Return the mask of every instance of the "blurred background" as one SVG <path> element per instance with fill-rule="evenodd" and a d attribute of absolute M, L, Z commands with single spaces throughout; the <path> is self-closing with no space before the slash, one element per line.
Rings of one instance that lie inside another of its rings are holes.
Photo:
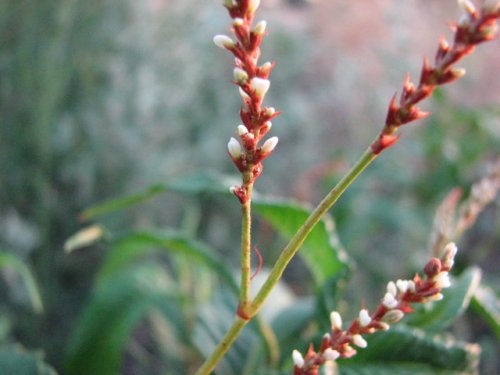
<path fill-rule="evenodd" d="M 44 313 L 34 314 L 17 276 L 7 266 L 1 270 L 2 296 L 0 304 L 0 343 L 19 342 L 27 348 L 42 351 L 48 363 L 61 371 L 68 337 L 89 294 L 94 274 L 106 249 L 98 246 L 70 255 L 63 253 L 63 242 L 83 225 L 78 216 L 86 208 L 100 201 L 145 190 L 152 185 L 205 170 L 237 175 L 226 153 L 226 145 L 238 125 L 239 96 L 232 82 L 232 57 L 212 44 L 212 35 L 229 32 L 229 19 L 219 0 L 0 0 L 0 247 L 27 263 L 40 287 Z M 432 57 L 440 36 L 451 37 L 449 22 L 460 16 L 455 0 L 431 1 L 263 0 L 257 18 L 267 20 L 269 33 L 263 44 L 262 61 L 276 61 L 266 104 L 284 112 L 273 123 L 272 133 L 280 138 L 279 147 L 266 162 L 256 188 L 259 192 L 314 203 L 338 180 L 377 133 L 383 123 L 389 99 L 400 88 L 407 71 L 416 82 L 424 55 Z M 361 299 L 373 304 L 387 280 L 413 273 L 429 256 L 428 244 L 436 208 L 454 186 L 463 188 L 465 196 L 500 154 L 500 50 L 498 40 L 484 45 L 458 65 L 469 72 L 463 79 L 439 91 L 421 107 L 434 115 L 402 129 L 402 140 L 381 156 L 344 196 L 332 212 L 341 242 L 358 267 L 346 298 L 356 309 Z M 166 195 L 107 219 L 106 228 L 117 233 L 135 228 L 181 227 L 186 221 L 186 206 L 199 223 L 194 233 L 233 261 L 238 263 L 238 206 L 235 201 L 206 198 L 197 201 Z M 460 264 L 478 264 L 483 270 L 483 278 L 491 285 L 499 285 L 500 212 L 497 198 L 480 216 L 475 226 L 460 240 Z M 462 340 L 482 343 L 486 358 L 494 358 L 498 345 L 493 334 L 473 316 L 465 316 L 453 329 Z M 300 265 L 295 263 L 285 277 L 296 293 L 308 293 Z M 256 240 L 265 247 L 277 241 L 263 223 L 256 223 Z M 492 374 L 499 370 L 496 360 L 486 360 L 482 368 Z M 161 372 L 141 372 L 131 359 L 125 374 Z M 279 248 L 265 257 L 273 258 Z"/>

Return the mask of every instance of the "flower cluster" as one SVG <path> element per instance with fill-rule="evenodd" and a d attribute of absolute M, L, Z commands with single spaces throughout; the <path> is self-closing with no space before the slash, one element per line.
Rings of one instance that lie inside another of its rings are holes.
<path fill-rule="evenodd" d="M 270 61 L 258 66 L 260 54 L 260 45 L 266 30 L 266 21 L 261 21 L 252 27 L 255 11 L 260 4 L 260 0 L 225 0 L 224 4 L 233 20 L 232 29 L 237 41 L 226 35 L 216 35 L 213 40 L 216 45 L 231 52 L 235 58 L 235 67 L 233 73 L 233 83 L 237 85 L 243 102 L 240 112 L 242 124 L 237 127 L 239 141 L 235 138 L 231 138 L 228 144 L 229 155 L 236 166 L 243 176 L 243 185 L 234 187 L 230 190 L 240 199 L 241 203 L 246 203 L 250 198 L 249 187 L 262 171 L 262 162 L 274 149 L 279 141 L 277 137 L 268 138 L 261 146 L 259 143 L 272 127 L 271 120 L 280 114 L 272 107 L 262 107 L 263 100 L 270 87 L 269 75 L 274 65 Z"/>
<path fill-rule="evenodd" d="M 329 361 L 334 361 L 338 358 L 348 358 L 356 355 L 356 350 L 353 346 L 360 348 L 367 348 L 367 343 L 362 335 L 371 334 L 380 330 L 388 330 L 391 324 L 395 323 L 402 319 L 405 314 L 414 311 L 409 304 L 440 300 L 444 297 L 441 292 L 443 288 L 447 288 L 451 286 L 449 272 L 453 265 L 457 249 L 454 243 L 449 243 L 445 248 L 441 258 L 432 258 L 424 267 L 425 278 L 421 278 L 417 273 L 412 280 L 404 280 L 390 281 L 387 285 L 386 292 L 377 308 L 372 312 L 366 309 L 361 309 L 356 319 L 352 321 L 347 329 L 343 330 L 342 318 L 338 312 L 334 311 L 330 314 L 331 332 L 324 335 L 318 351 L 310 345 L 308 351 L 304 357 L 299 351 L 294 350 L 292 356 L 294 364 L 294 375 L 318 375 L 319 367 Z"/>
<path fill-rule="evenodd" d="M 398 136 L 394 134 L 400 126 L 427 116 L 430 112 L 424 112 L 417 107 L 417 103 L 430 96 L 436 86 L 446 84 L 464 76 L 466 70 L 453 67 L 453 64 L 472 52 L 477 44 L 495 39 L 497 28 L 496 20 L 500 17 L 500 1 L 485 1 L 479 11 L 470 0 L 457 0 L 464 13 L 459 21 L 451 26 L 455 36 L 451 46 L 443 37 L 439 43 L 433 66 L 426 57 L 422 68 L 419 83 L 417 87 L 410 81 L 409 75 L 406 76 L 398 103 L 395 95 L 390 102 L 385 124 L 377 139 L 371 146 L 373 153 L 377 155 L 387 148 L 391 146 L 398 140 Z"/>

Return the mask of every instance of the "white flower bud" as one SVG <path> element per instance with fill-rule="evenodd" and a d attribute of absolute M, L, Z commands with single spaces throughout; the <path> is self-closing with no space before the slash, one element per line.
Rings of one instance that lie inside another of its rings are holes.
<path fill-rule="evenodd" d="M 248 79 L 248 75 L 246 71 L 240 68 L 236 67 L 235 69 L 234 67 L 233 74 L 234 80 L 239 83 L 245 83 Z"/>
<path fill-rule="evenodd" d="M 381 329 L 385 331 L 389 330 L 390 328 L 389 324 L 388 324 L 385 322 L 379 322 L 380 328 Z M 396 310 L 394 311 L 398 311 L 400 310 Z"/>
<path fill-rule="evenodd" d="M 257 77 L 254 77 L 250 82 L 250 86 L 257 96 L 261 98 L 265 96 L 270 87 L 270 82 L 269 80 Z"/>
<path fill-rule="evenodd" d="M 323 358 L 327 361 L 335 361 L 338 357 L 339 359 L 340 354 L 339 352 L 331 348 L 326 348 L 328 349 L 325 349 L 322 355 Z"/>
<path fill-rule="evenodd" d="M 406 280 L 402 280 L 398 279 L 396 282 L 396 285 L 399 290 L 402 294 L 406 293 L 406 292 L 408 289 L 408 281 Z"/>
<path fill-rule="evenodd" d="M 330 315 L 330 319 L 332 328 L 334 330 L 342 330 L 342 319 L 340 315 L 337 311 L 332 311 Z"/>
<path fill-rule="evenodd" d="M 450 281 L 448 272 L 440 272 L 435 276 L 433 277 L 433 281 L 435 281 L 435 287 L 440 288 L 447 288 L 451 286 L 451 282 Z"/>
<path fill-rule="evenodd" d="M 294 364 L 297 368 L 301 368 L 303 367 L 305 363 L 304 359 L 302 355 L 299 351 L 295 350 L 293 350 L 292 355 L 292 357 Z"/>
<path fill-rule="evenodd" d="M 240 144 L 235 138 L 231 137 L 230 141 L 228 143 L 228 150 L 231 156 L 236 159 L 240 158 L 242 153 L 241 145 Z"/>
<path fill-rule="evenodd" d="M 273 107 L 267 107 L 265 111 L 265 115 L 267 116 L 271 116 L 275 114 L 276 112 L 275 108 Z"/>
<path fill-rule="evenodd" d="M 249 2 L 248 11 L 251 12 L 255 12 L 255 10 L 259 7 L 260 3 L 260 0 L 250 0 Z"/>
<path fill-rule="evenodd" d="M 235 18 L 233 22 L 233 25 L 236 26 L 243 26 L 244 24 L 244 20 L 241 18 Z"/>
<path fill-rule="evenodd" d="M 388 292 L 384 295 L 383 302 L 382 300 L 383 305 L 390 309 L 391 309 L 395 308 L 398 304 L 398 302 L 394 296 L 394 295 Z"/>
<path fill-rule="evenodd" d="M 261 148 L 261 152 L 264 154 L 268 154 L 268 153 L 272 152 L 278 143 L 279 140 L 278 137 L 274 136 L 266 140 Z"/>
<path fill-rule="evenodd" d="M 254 29 L 254 33 L 260 35 L 264 34 L 265 31 L 267 26 L 267 22 L 263 20 L 258 23 L 257 24 Z"/>
<path fill-rule="evenodd" d="M 359 313 L 359 325 L 360 323 L 361 327 L 365 327 L 369 325 L 371 322 L 371 318 L 368 311 L 366 309 L 362 309 Z"/>
<path fill-rule="evenodd" d="M 395 297 L 397 295 L 397 291 L 396 284 L 392 281 L 390 281 L 387 285 L 387 292 L 391 294 Z"/>
<path fill-rule="evenodd" d="M 448 243 L 444 249 L 444 253 L 442 257 L 443 265 L 445 267 L 450 268 L 452 267 L 454 263 L 454 259 L 457 252 L 457 246 L 453 243 Z"/>
<path fill-rule="evenodd" d="M 235 43 L 229 36 L 220 34 L 215 36 L 214 35 L 213 41 L 215 44 L 217 46 L 224 49 L 229 48 L 231 48 L 235 46 Z"/>
<path fill-rule="evenodd" d="M 240 123 L 237 128 L 239 136 L 243 136 L 249 133 L 248 130 L 245 125 L 241 124 Z"/>
<path fill-rule="evenodd" d="M 476 9 L 473 3 L 469 0 L 458 0 L 458 5 L 467 13 L 471 14 L 475 12 L 476 10 Z"/>
<path fill-rule="evenodd" d="M 244 100 L 249 100 L 251 99 L 249 95 L 240 87 L 238 88 L 241 96 L 243 99 Z"/>
<path fill-rule="evenodd" d="M 411 293 L 415 293 L 416 291 L 416 287 L 414 281 L 410 280 L 408 280 L 408 289 Z"/>
<path fill-rule="evenodd" d="M 443 299 L 444 298 L 443 294 L 439 293 L 436 294 L 428 297 L 427 296 L 427 300 L 430 301 L 439 301 Z"/>
<path fill-rule="evenodd" d="M 365 339 L 360 335 L 358 334 L 356 334 L 352 336 L 352 340 L 353 344 L 361 348 L 365 348 L 367 347 L 367 343 Z"/>

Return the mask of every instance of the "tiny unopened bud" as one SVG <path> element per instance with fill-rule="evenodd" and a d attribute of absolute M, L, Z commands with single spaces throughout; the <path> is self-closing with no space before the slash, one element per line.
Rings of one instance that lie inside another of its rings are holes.
<path fill-rule="evenodd" d="M 260 0 L 250 0 L 249 2 L 248 11 L 251 12 L 255 12 L 255 10 L 259 7 L 260 3 Z"/>
<path fill-rule="evenodd" d="M 233 22 L 233 25 L 236 26 L 243 26 L 244 24 L 244 20 L 241 18 L 235 18 Z"/>
<path fill-rule="evenodd" d="M 244 70 L 240 68 L 236 67 L 233 71 L 233 76 L 235 81 L 241 84 L 245 83 L 248 79 L 248 73 Z"/>
<path fill-rule="evenodd" d="M 451 286 L 451 282 L 450 281 L 448 272 L 441 272 L 439 273 L 433 277 L 433 281 L 435 281 L 435 287 L 440 288 L 447 288 Z"/>
<path fill-rule="evenodd" d="M 443 299 L 444 297 L 442 293 L 439 293 L 435 294 L 426 298 L 428 299 L 426 300 L 431 301 L 439 301 Z"/>
<path fill-rule="evenodd" d="M 272 67 L 272 63 L 270 62 L 265 62 L 264 64 L 260 66 L 260 69 L 263 70 L 268 70 Z"/>
<path fill-rule="evenodd" d="M 425 265 L 424 269 L 424 273 L 429 277 L 433 277 L 439 273 L 441 269 L 441 262 L 438 258 L 433 258 Z"/>
<path fill-rule="evenodd" d="M 228 150 L 231 156 L 235 159 L 239 159 L 241 156 L 242 152 L 240 143 L 234 138 L 232 136 L 230 140 L 228 143 Z"/>
<path fill-rule="evenodd" d="M 292 357 L 295 367 L 300 368 L 302 368 L 303 367 L 305 363 L 304 359 L 302 355 L 299 351 L 295 350 L 293 350 L 292 355 Z"/>
<path fill-rule="evenodd" d="M 342 330 L 342 319 L 340 315 L 337 311 L 332 311 L 330 315 L 330 318 L 332 330 Z"/>
<path fill-rule="evenodd" d="M 276 112 L 276 111 L 274 107 L 267 107 L 265 110 L 265 115 L 268 116 L 273 116 Z"/>
<path fill-rule="evenodd" d="M 265 141 L 262 147 L 261 146 L 261 151 L 263 154 L 267 154 L 273 151 L 276 146 L 277 145 L 279 140 L 278 137 L 274 136 Z"/>
<path fill-rule="evenodd" d="M 214 41 L 215 45 L 221 48 L 226 49 L 231 48 L 235 46 L 235 43 L 229 36 L 220 34 L 218 35 L 216 35 L 213 39 L 213 43 Z"/>
<path fill-rule="evenodd" d="M 406 293 L 406 292 L 408 289 L 408 281 L 406 280 L 402 280 L 398 279 L 396 283 L 397 287 L 402 294 Z"/>
<path fill-rule="evenodd" d="M 265 30 L 266 30 L 267 22 L 263 20 L 258 23 L 257 24 L 254 29 L 254 33 L 260 35 L 264 34 Z"/>
<path fill-rule="evenodd" d="M 453 261 L 456 255 L 457 251 L 457 247 L 455 243 L 452 242 L 447 244 L 444 250 L 442 258 L 445 262 L 448 261 Z"/>
<path fill-rule="evenodd" d="M 224 0 L 223 3 L 225 7 L 229 8 L 233 7 L 234 3 L 233 4 L 233 0 Z"/>
<path fill-rule="evenodd" d="M 361 327 L 365 327 L 369 325 L 371 322 L 371 318 L 368 311 L 366 309 L 362 309 L 359 313 L 359 325 L 360 323 Z"/>
<path fill-rule="evenodd" d="M 404 317 L 404 313 L 400 310 L 394 309 L 395 310 L 390 310 L 388 311 L 382 316 L 381 321 L 387 323 L 391 324 L 395 323 L 399 321 Z"/>
<path fill-rule="evenodd" d="M 467 13 L 472 14 L 476 12 L 476 9 L 473 3 L 469 0 L 458 0 L 458 5 Z"/>
<path fill-rule="evenodd" d="M 458 79 L 462 77 L 466 74 L 466 69 L 462 68 L 453 68 L 452 71 L 452 73 L 455 79 Z"/>
<path fill-rule="evenodd" d="M 398 304 L 398 302 L 394 295 L 388 292 L 384 295 L 383 301 L 382 302 L 384 306 L 390 309 L 391 309 L 395 308 Z"/>
<path fill-rule="evenodd" d="M 240 87 L 238 88 L 241 96 L 243 99 L 244 100 L 249 100 L 251 99 L 249 95 Z"/>
<path fill-rule="evenodd" d="M 378 325 L 380 329 L 386 331 L 390 329 L 389 323 L 388 325 L 386 322 L 378 322 Z"/>
<path fill-rule="evenodd" d="M 392 281 L 390 281 L 387 285 L 387 292 L 391 294 L 395 297 L 397 295 L 397 291 L 396 284 Z"/>
<path fill-rule="evenodd" d="M 365 339 L 360 335 L 358 334 L 356 334 L 352 336 L 352 340 L 353 344 L 361 348 L 365 348 L 367 347 L 367 343 Z"/>
<path fill-rule="evenodd" d="M 250 82 L 250 86 L 255 93 L 255 95 L 261 98 L 265 96 L 270 87 L 270 82 L 269 80 L 257 77 L 254 77 Z"/>
<path fill-rule="evenodd" d="M 408 280 L 408 289 L 411 293 L 415 293 L 416 291 L 416 289 L 415 282 L 411 280 Z"/>
<path fill-rule="evenodd" d="M 339 352 L 331 348 L 326 348 L 328 349 L 325 349 L 322 355 L 323 359 L 327 361 L 335 361 L 338 357 L 339 359 L 340 354 Z"/>
<path fill-rule="evenodd" d="M 243 136 L 249 133 L 248 130 L 245 125 L 241 124 L 240 123 L 237 128 L 239 136 Z"/>
<path fill-rule="evenodd" d="M 269 131 L 272 127 L 272 122 L 270 121 L 266 121 L 268 122 L 265 122 L 261 128 L 261 132 L 264 134 L 268 132 L 269 132 Z"/>

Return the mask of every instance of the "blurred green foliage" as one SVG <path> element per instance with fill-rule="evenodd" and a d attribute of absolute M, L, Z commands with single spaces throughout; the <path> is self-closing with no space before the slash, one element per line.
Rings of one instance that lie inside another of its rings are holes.
<path fill-rule="evenodd" d="M 232 180 L 210 172 L 235 173 L 223 149 L 235 128 L 239 98 L 230 83 L 230 63 L 210 44 L 211 36 L 228 26 L 221 8 L 200 0 L 158 3 L 158 16 L 153 8 L 119 0 L 1 0 L 0 9 L 0 246 L 5 249 L 0 258 L 1 283 L 5 283 L 0 310 L 0 373 L 53 374 L 54 369 L 67 374 L 178 374 L 192 372 L 216 343 L 232 316 L 236 305 L 234 278 L 238 261 L 240 211 L 227 190 Z M 425 250 L 436 206 L 455 185 L 467 189 L 481 176 L 485 163 L 499 155 L 498 108 L 469 108 L 438 92 L 433 105 L 435 114 L 425 126 L 406 130 L 405 137 L 362 176 L 315 232 L 299 258 L 293 262 L 269 309 L 250 327 L 221 365 L 220 374 L 282 374 L 291 368 L 290 353 L 293 348 L 304 349 L 328 327 L 328 311 L 334 307 L 354 315 L 362 299 L 369 305 L 376 303 L 387 280 L 411 275 L 429 255 Z M 479 347 L 464 345 L 460 340 L 481 343 L 483 349 L 482 372 L 498 374 L 498 289 L 497 261 L 494 252 L 500 242 L 498 203 L 484 212 L 476 226 L 461 240 L 457 284 L 450 290 L 449 303 L 430 311 L 421 311 L 401 329 L 374 338 L 363 356 L 341 365 L 341 374 L 402 374 L 475 372 Z M 346 146 L 343 130 L 331 129 L 317 101 L 332 89 L 321 86 L 319 92 L 311 92 L 314 64 L 308 64 L 307 55 L 316 48 L 308 32 L 275 29 L 262 52 L 278 61 L 269 100 L 284 112 L 274 128 L 284 150 L 268 160 L 258 190 L 289 196 L 306 180 L 306 197 L 315 202 L 341 175 L 342 169 L 358 152 Z M 256 202 L 255 239 L 267 265 L 274 260 L 283 244 L 307 213 L 307 206 L 293 201 L 262 196 Z M 107 229 L 103 242 L 66 254 L 62 251 L 64 241 L 80 227 L 79 219 L 98 223 Z M 381 347 L 403 343 L 406 349 L 419 348 L 412 356 L 400 352 L 389 359 Z M 338 166 L 308 181 L 308 172 L 329 158 Z M 456 336 L 445 345 L 428 328 L 429 315 L 434 326 Z M 472 264 L 482 269 L 481 293 L 471 297 L 479 272 Z M 97 202 L 119 196 L 125 197 L 85 210 Z M 374 134 L 368 126 L 352 132 Z M 472 297 L 472 310 L 463 311 Z"/>

